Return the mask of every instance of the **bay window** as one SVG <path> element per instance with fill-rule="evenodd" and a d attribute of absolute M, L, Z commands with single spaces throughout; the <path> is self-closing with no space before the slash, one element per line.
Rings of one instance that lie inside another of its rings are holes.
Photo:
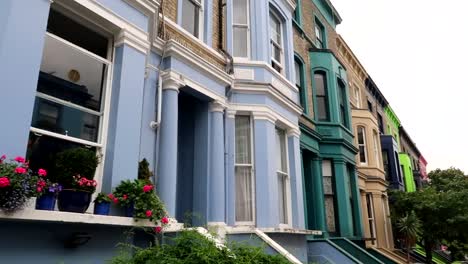
<path fill-rule="evenodd" d="M 201 24 L 203 19 L 202 12 L 202 0 L 182 0 L 182 9 L 181 26 L 191 34 L 196 37 L 200 37 L 200 33 Z"/>
<path fill-rule="evenodd" d="M 271 64 L 274 69 L 280 73 L 284 72 L 283 71 L 283 50 L 282 29 L 282 25 L 279 16 L 272 11 L 270 11 L 270 33 L 271 55 Z"/>
<path fill-rule="evenodd" d="M 38 81 L 27 151 L 27 155 L 32 169 L 36 169 L 40 166 L 48 170 L 53 174 L 54 160 L 57 153 L 70 148 L 85 147 L 101 152 L 102 147 L 104 108 L 110 69 L 112 65 L 110 60 L 112 44 L 107 37 L 52 9 L 51 8 L 49 17 Z"/>
<path fill-rule="evenodd" d="M 237 224 L 253 224 L 254 220 L 254 180 L 253 175 L 252 140 L 252 127 L 251 118 L 248 116 L 236 116 L 235 121 L 235 197 L 236 195 L 235 204 L 235 217 Z"/>
<path fill-rule="evenodd" d="M 277 173 L 278 181 L 278 192 L 279 212 L 279 216 L 280 224 L 288 224 L 289 220 L 288 213 L 289 215 L 288 196 L 288 192 L 289 180 L 287 160 L 286 139 L 285 131 L 278 128 L 276 130 L 276 144 L 277 148 L 276 155 Z"/>
<path fill-rule="evenodd" d="M 249 32 L 250 34 L 249 21 L 250 21 L 249 14 L 249 0 L 237 0 L 233 2 L 233 57 L 242 57 L 246 58 L 249 57 L 250 49 L 250 39 Z"/>

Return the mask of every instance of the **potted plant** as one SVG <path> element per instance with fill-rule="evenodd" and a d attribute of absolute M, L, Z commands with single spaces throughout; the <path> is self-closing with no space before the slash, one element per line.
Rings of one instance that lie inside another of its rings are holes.
<path fill-rule="evenodd" d="M 93 178 L 98 164 L 98 159 L 96 156 L 95 152 L 85 148 L 72 148 L 57 154 L 54 174 L 58 182 L 63 186 L 63 190 L 58 195 L 58 207 L 60 211 L 83 213 L 87 210 L 91 201 L 91 197 L 96 189 L 97 183 Z"/>
<path fill-rule="evenodd" d="M 136 179 L 135 181 L 127 180 L 123 180 L 115 189 L 114 194 L 112 199 L 114 203 L 119 205 L 120 206 L 124 209 L 124 215 L 128 217 L 133 217 L 134 213 L 134 206 L 138 191 L 137 188 Z"/>
<path fill-rule="evenodd" d="M 11 213 L 23 208 L 28 200 L 32 197 L 36 195 L 36 187 L 39 177 L 29 169 L 29 165 L 23 157 L 17 157 L 7 163 L 5 154 L 0 157 L 0 210 L 9 213 Z M 45 170 L 40 169 L 39 173 L 45 172 Z"/>
<path fill-rule="evenodd" d="M 101 215 L 109 215 L 110 205 L 111 201 L 113 201 L 114 197 L 112 193 L 111 194 L 107 194 L 102 192 L 98 194 L 94 201 L 95 204 L 94 209 L 94 214 Z"/>
<path fill-rule="evenodd" d="M 61 185 L 57 183 L 52 183 L 49 179 L 45 179 L 46 173 L 43 169 L 39 175 L 41 176 L 38 180 L 36 185 L 37 197 L 36 204 L 35 208 L 39 210 L 46 210 L 53 211 L 56 203 L 57 195 L 62 189 Z"/>

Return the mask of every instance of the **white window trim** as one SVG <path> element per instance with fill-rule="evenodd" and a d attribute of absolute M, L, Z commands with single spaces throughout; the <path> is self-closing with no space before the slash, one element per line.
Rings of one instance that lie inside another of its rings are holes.
<path fill-rule="evenodd" d="M 198 40 L 203 42 L 205 32 L 204 31 L 204 19 L 205 21 L 204 12 L 204 0 L 199 0 L 199 2 L 196 0 L 188 0 L 199 7 L 199 15 L 198 36 L 195 36 L 184 28 L 183 29 L 182 22 L 182 18 L 178 18 L 178 23 L 180 27 L 180 29 L 184 31 L 187 34 Z M 177 13 L 181 15 L 183 13 L 182 8 L 182 2 L 185 0 L 179 0 L 179 6 L 181 10 L 182 11 Z"/>
<path fill-rule="evenodd" d="M 250 59 L 251 57 L 251 51 L 250 26 L 250 0 L 246 0 L 247 23 L 248 24 L 238 24 L 234 23 L 234 18 L 233 19 L 232 26 L 233 30 L 232 33 L 234 38 L 234 28 L 238 27 L 241 28 L 247 28 L 247 40 L 246 38 L 247 44 L 247 55 L 246 57 L 242 57 L 236 56 L 233 58 Z M 233 42 L 233 55 L 234 53 L 234 44 Z M 234 13 L 233 15 L 232 13 L 232 17 L 234 17 Z"/>
<path fill-rule="evenodd" d="M 380 147 L 379 146 L 379 142 L 378 137 L 379 133 L 375 130 L 373 130 L 373 147 L 374 155 L 376 166 L 377 168 L 381 168 L 381 161 L 380 154 L 381 156 L 381 151 L 379 151 Z"/>
<path fill-rule="evenodd" d="M 371 238 L 377 239 L 376 228 L 375 215 L 374 211 L 375 209 L 373 201 L 373 197 L 372 193 L 367 193 L 366 195 L 366 199 L 369 199 L 369 203 L 371 211 L 371 217 L 370 219 L 368 213 L 367 215 L 368 221 L 370 234 Z M 372 245 L 377 245 L 377 241 L 375 240 L 373 240 L 371 241 Z M 373 233 L 374 237 L 372 237 L 372 235 Z M 371 221 L 372 223 L 372 224 L 370 223 Z"/>
<path fill-rule="evenodd" d="M 359 143 L 359 137 L 358 135 L 357 138 L 358 147 L 359 149 L 362 145 L 364 148 L 364 154 L 366 162 L 362 162 L 359 155 L 359 163 L 362 165 L 367 165 L 368 163 L 367 143 L 366 140 L 367 140 L 366 131 L 366 127 L 364 126 L 358 126 L 357 129 L 357 136 L 359 133 L 360 129 L 362 129 L 363 133 L 363 144 Z"/>
<path fill-rule="evenodd" d="M 269 15 L 274 17 L 278 20 L 280 27 L 280 39 L 281 43 L 277 43 L 273 40 L 273 36 L 271 34 L 271 25 L 269 25 L 270 41 L 270 45 L 273 45 L 274 45 L 280 48 L 280 60 L 283 62 L 278 62 L 274 57 L 271 46 L 270 46 L 271 60 L 274 63 L 280 68 L 280 72 L 278 72 L 282 75 L 284 75 L 285 71 L 284 62 L 285 61 L 284 54 L 284 39 L 283 24 L 281 19 L 275 12 L 275 11 L 270 9 L 269 11 Z M 277 70 L 273 68 L 275 71 Z"/>
<path fill-rule="evenodd" d="M 291 193 L 290 181 L 290 173 L 288 144 L 287 139 L 288 141 L 288 137 L 286 132 L 284 129 L 276 127 L 276 129 L 279 129 L 283 134 L 285 147 L 285 154 L 284 152 L 286 163 L 286 172 L 281 171 L 277 169 L 276 172 L 276 180 L 279 181 L 278 174 L 283 174 L 281 175 L 286 176 L 286 182 L 284 187 L 285 189 L 285 194 L 284 194 L 286 199 L 285 203 L 287 207 L 286 209 L 287 219 L 287 223 L 280 223 L 279 226 L 281 228 L 287 228 L 291 227 L 292 219 Z"/>
<path fill-rule="evenodd" d="M 245 116 L 249 117 L 249 119 L 251 143 L 250 149 L 251 153 L 251 163 L 249 164 L 244 164 L 236 163 L 235 158 L 234 156 L 234 169 L 238 166 L 243 166 L 241 167 L 249 166 L 251 167 L 252 195 L 252 221 L 238 221 L 237 222 L 235 212 L 234 215 L 235 225 L 238 226 L 255 226 L 256 220 L 256 180 L 255 173 L 254 144 L 254 129 L 253 116 L 249 115 L 236 115 L 239 116 Z M 234 177 L 238 177 L 235 174 L 234 172 Z M 236 210 L 236 206 L 235 204 L 234 211 Z M 234 135 L 234 138 L 236 138 L 236 135 Z M 234 187 L 235 191 L 236 191 L 235 185 Z"/>
<path fill-rule="evenodd" d="M 358 86 L 354 85 L 353 86 L 354 90 L 354 94 L 356 102 L 356 106 L 359 110 L 361 107 L 361 103 L 360 88 Z"/>
<path fill-rule="evenodd" d="M 96 155 L 102 160 L 99 162 L 95 172 L 94 178 L 98 183 L 97 187 L 92 199 L 94 199 L 102 189 L 103 176 L 104 174 L 105 160 L 104 156 L 106 152 L 107 142 L 107 137 L 109 125 L 110 105 L 111 101 L 113 68 L 113 62 L 115 59 L 115 46 L 112 37 L 113 36 L 111 32 L 100 32 L 108 35 L 108 41 L 107 58 L 111 57 L 111 59 L 104 58 L 89 51 L 53 34 L 46 32 L 44 36 L 49 36 L 76 50 L 86 56 L 88 56 L 106 65 L 107 67 L 107 73 L 103 85 L 103 93 L 102 98 L 101 111 L 95 113 L 100 113 L 99 131 L 96 142 L 89 141 L 74 137 L 64 135 L 37 128 L 30 126 L 30 131 L 36 135 L 44 135 L 80 144 L 86 147 L 96 147 L 97 151 Z M 97 25 L 94 21 L 86 19 L 82 17 L 77 17 L 73 16 L 73 19 L 77 19 L 77 23 L 87 23 L 84 25 L 89 25 L 91 23 Z M 66 102 L 58 98 L 54 98 L 54 101 L 63 101 L 63 105 L 69 106 L 75 108 L 81 107 L 72 103 Z M 36 91 L 36 96 L 41 97 L 51 97 L 44 94 Z M 92 213 L 91 207 L 87 209 L 87 213 Z M 85 112 L 93 112 L 93 110 L 87 108 Z"/>

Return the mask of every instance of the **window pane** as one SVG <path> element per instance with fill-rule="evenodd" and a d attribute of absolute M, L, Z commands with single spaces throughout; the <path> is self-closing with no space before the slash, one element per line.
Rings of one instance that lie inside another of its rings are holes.
<path fill-rule="evenodd" d="M 198 37 L 199 9 L 191 0 L 185 0 L 183 1 L 182 12 L 182 27 L 190 33 L 195 36 Z"/>
<path fill-rule="evenodd" d="M 233 30 L 233 42 L 234 48 L 233 46 L 234 51 L 233 53 L 234 57 L 248 57 L 248 29 L 245 27 L 234 27 Z"/>
<path fill-rule="evenodd" d="M 364 128 L 362 127 L 358 127 L 358 144 L 365 144 L 365 135 Z"/>
<path fill-rule="evenodd" d="M 97 141 L 99 125 L 99 117 L 73 108 L 69 107 L 44 99 L 36 97 L 31 126 L 49 131 L 82 139 L 95 142 Z"/>
<path fill-rule="evenodd" d="M 272 40 L 278 44 L 281 44 L 281 24 L 279 20 L 272 14 L 270 12 L 270 22 L 271 36 Z"/>
<path fill-rule="evenodd" d="M 325 202 L 326 218 L 327 228 L 328 232 L 329 232 L 333 233 L 337 231 L 336 229 L 335 216 L 334 197 L 332 196 L 325 196 Z"/>
<path fill-rule="evenodd" d="M 315 73 L 314 76 L 314 83 L 316 87 L 317 95 L 318 96 L 325 96 L 326 94 L 325 89 L 326 84 L 325 79 L 325 75 L 321 73 Z"/>
<path fill-rule="evenodd" d="M 321 29 L 317 24 L 315 27 L 315 30 L 316 38 L 321 41 L 322 40 L 322 36 Z"/>
<path fill-rule="evenodd" d="M 236 0 L 234 1 L 233 2 L 233 23 L 236 24 L 242 24 L 246 25 L 248 21 L 248 13 L 247 0 Z"/>
<path fill-rule="evenodd" d="M 279 129 L 276 129 L 276 135 L 277 155 L 277 170 L 281 171 L 282 172 L 287 173 L 286 157 L 285 140 L 285 132 Z"/>
<path fill-rule="evenodd" d="M 71 47 L 61 41 L 50 36 L 46 35 L 44 48 L 38 83 L 37 91 L 96 111 L 100 111 L 103 94 L 104 77 L 106 72 L 106 65 Z"/>
<path fill-rule="evenodd" d="M 273 57 L 276 61 L 281 63 L 281 50 L 278 46 L 273 43 L 271 44 L 272 46 L 272 53 Z"/>
<path fill-rule="evenodd" d="M 360 160 L 361 163 L 366 163 L 366 158 L 365 147 L 363 146 L 359 146 L 359 150 Z"/>
<path fill-rule="evenodd" d="M 300 87 L 301 85 L 301 66 L 297 60 L 295 60 L 295 65 L 294 63 L 295 69 L 295 82 L 296 86 Z"/>
<path fill-rule="evenodd" d="M 247 116 L 237 116 L 235 119 L 235 133 L 236 146 L 235 144 L 236 150 L 236 163 L 241 164 L 251 164 L 251 141 L 250 118 Z"/>
<path fill-rule="evenodd" d="M 278 173 L 278 191 L 279 211 L 279 217 L 280 223 L 287 224 L 288 222 L 288 217 L 287 198 L 287 194 L 286 190 L 287 186 L 287 176 Z"/>
<path fill-rule="evenodd" d="M 236 175 L 236 221 L 244 222 L 248 222 L 253 221 L 253 205 L 252 186 L 251 167 L 236 167 L 235 171 Z"/>
<path fill-rule="evenodd" d="M 328 104 L 326 101 L 326 97 L 319 97 L 318 96 L 317 101 L 318 117 L 320 121 L 328 120 Z"/>
<path fill-rule="evenodd" d="M 30 163 L 30 168 L 35 171 L 41 168 L 45 169 L 48 173 L 47 177 L 53 181 L 57 179 L 57 174 L 61 172 L 54 172 L 56 154 L 68 149 L 80 147 L 84 147 L 83 145 L 44 135 L 40 136 L 36 135 L 31 132 L 29 136 L 26 156 Z M 91 150 L 96 151 L 96 148 L 88 148 Z"/>

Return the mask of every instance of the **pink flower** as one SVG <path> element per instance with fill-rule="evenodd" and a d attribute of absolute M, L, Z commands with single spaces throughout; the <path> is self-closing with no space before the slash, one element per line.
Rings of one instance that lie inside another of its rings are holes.
<path fill-rule="evenodd" d="M 6 155 L 2 155 L 0 158 L 1 161 L 2 159 L 2 161 L 6 159 Z"/>
<path fill-rule="evenodd" d="M 114 199 L 114 195 L 111 193 L 107 195 L 109 199 L 110 198 L 112 201 Z"/>
<path fill-rule="evenodd" d="M 97 186 L 97 182 L 95 181 L 93 181 L 92 184 L 93 187 Z"/>
<path fill-rule="evenodd" d="M 41 176 L 45 177 L 47 175 L 47 171 L 43 169 L 39 169 L 38 171 L 38 175 Z"/>
<path fill-rule="evenodd" d="M 152 211 L 151 210 L 147 210 L 145 213 L 147 217 L 151 217 L 152 215 Z"/>
<path fill-rule="evenodd" d="M 167 217 L 163 217 L 161 220 L 161 223 L 166 224 L 170 223 L 169 222 L 169 219 Z"/>
<path fill-rule="evenodd" d="M 46 186 L 46 182 L 42 180 L 40 180 L 40 182 L 39 180 L 37 184 L 38 186 L 39 187 L 45 187 Z"/>
<path fill-rule="evenodd" d="M 161 233 L 162 229 L 162 227 L 158 226 L 154 228 L 155 232 L 157 233 Z"/>
<path fill-rule="evenodd" d="M 113 198 L 113 202 L 116 204 L 118 204 L 119 201 L 118 198 Z"/>
<path fill-rule="evenodd" d="M 42 188 L 41 187 L 37 187 L 37 192 L 42 192 Z"/>
<path fill-rule="evenodd" d="M 20 163 L 24 163 L 25 161 L 25 159 L 23 157 L 19 156 L 17 156 L 14 160 Z"/>
<path fill-rule="evenodd" d="M 4 176 L 5 177 L 0 177 L 0 188 L 6 187 L 10 186 L 10 182 L 9 178 L 8 178 Z"/>
<path fill-rule="evenodd" d="M 151 185 L 145 185 L 143 188 L 143 192 L 146 192 L 144 193 L 149 192 L 152 190 L 153 190 L 153 186 Z"/>
<path fill-rule="evenodd" d="M 127 200 L 128 196 L 129 195 L 124 194 L 122 198 L 123 200 Z"/>
<path fill-rule="evenodd" d="M 25 174 L 26 173 L 26 169 L 21 167 L 19 167 L 15 169 L 15 173 L 21 174 Z"/>

